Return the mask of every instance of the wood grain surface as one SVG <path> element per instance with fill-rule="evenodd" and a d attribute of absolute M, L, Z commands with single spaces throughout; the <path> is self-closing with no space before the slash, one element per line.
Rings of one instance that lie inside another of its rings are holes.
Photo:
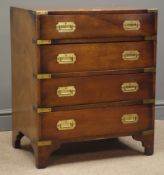
<path fill-rule="evenodd" d="M 41 115 L 42 121 L 42 137 L 45 139 L 55 139 L 59 140 L 68 139 L 84 139 L 93 137 L 94 138 L 116 135 L 129 135 L 136 132 L 139 132 L 153 128 L 152 127 L 152 122 L 151 124 L 152 116 L 152 110 L 151 106 L 142 105 L 138 105 L 132 106 L 134 105 L 130 106 L 122 106 L 102 108 L 90 109 L 77 110 L 71 111 L 65 111 L 55 112 L 44 114 Z M 61 120 L 67 120 L 70 119 L 74 119 L 76 122 L 76 126 L 73 130 L 69 130 L 59 131 L 57 128 L 57 122 Z M 130 124 L 122 124 L 121 119 L 121 117 L 125 114 L 138 114 L 139 118 L 139 119 L 138 123 Z"/>
<path fill-rule="evenodd" d="M 75 105 L 79 104 L 83 104 L 107 102 L 130 100 L 145 99 L 154 98 L 153 87 L 154 89 L 153 82 L 153 75 L 148 73 L 141 73 L 139 74 L 135 74 L 113 75 L 109 75 L 93 76 L 85 77 L 63 78 L 59 78 L 53 79 L 41 80 L 41 98 L 42 106 L 50 106 L 48 107 L 56 106 Z M 69 86 L 74 86 L 76 90 L 76 92 L 74 96 L 70 97 L 58 97 L 57 93 L 57 89 L 60 87 L 66 87 Z M 136 92 L 132 92 L 126 93 L 122 92 L 121 87 L 122 83 L 127 83 L 130 82 L 137 82 L 139 85 L 139 90 Z"/>
<path fill-rule="evenodd" d="M 143 41 L 139 42 L 124 42 L 108 43 L 74 44 L 55 45 L 41 46 L 41 73 L 62 73 L 77 72 L 98 71 L 114 69 L 116 70 L 121 69 L 131 69 L 151 67 L 155 66 L 154 59 L 154 41 Z M 60 64 L 56 61 L 59 54 L 66 54 L 68 53 L 74 53 L 76 57 L 76 61 L 72 64 Z M 125 60 L 121 57 L 125 50 L 126 51 L 135 51 L 135 50 L 139 52 L 139 56 L 138 60 Z"/>
<path fill-rule="evenodd" d="M 86 14 L 72 15 L 44 15 L 40 17 L 41 23 L 40 38 L 43 39 L 56 39 L 87 38 L 92 38 L 109 37 L 134 36 L 146 36 L 153 35 L 156 33 L 155 26 L 155 19 L 153 14 L 120 14 L 98 14 L 94 13 L 96 14 L 90 14 L 84 15 Z M 56 26 L 58 22 L 74 22 L 76 25 L 76 30 L 73 32 L 68 32 L 60 33 L 56 30 Z M 141 24 L 141 26 L 139 30 L 137 30 L 125 31 L 123 27 L 123 22 L 126 20 L 139 20 Z"/>

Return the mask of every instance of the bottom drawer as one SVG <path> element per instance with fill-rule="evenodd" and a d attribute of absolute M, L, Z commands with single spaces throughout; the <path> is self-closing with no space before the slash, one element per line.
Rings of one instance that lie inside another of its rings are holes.
<path fill-rule="evenodd" d="M 152 106 L 148 105 L 132 105 L 130 106 L 119 106 L 100 108 L 87 109 L 68 111 L 53 112 L 49 113 L 42 114 L 42 126 L 41 130 L 42 132 L 42 138 L 49 139 L 57 139 L 61 140 L 66 139 L 64 140 L 71 139 L 85 139 L 89 138 L 108 137 L 127 135 L 133 134 L 133 133 L 149 129 L 153 127 L 153 113 Z"/>

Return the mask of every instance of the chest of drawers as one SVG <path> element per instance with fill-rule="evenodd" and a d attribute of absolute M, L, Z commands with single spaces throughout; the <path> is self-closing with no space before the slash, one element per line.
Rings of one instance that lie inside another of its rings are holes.
<path fill-rule="evenodd" d="M 117 10 L 63 11 L 43 11 L 27 10 L 11 7 L 11 36 L 12 62 L 13 116 L 13 146 L 20 149 L 20 140 L 25 135 L 30 139 L 34 152 L 37 168 L 45 168 L 52 152 L 57 149 L 64 143 L 85 141 L 95 139 L 115 138 L 122 136 L 131 136 L 135 139 L 142 142 L 145 149 L 145 154 L 149 155 L 153 154 L 154 137 L 154 111 L 155 89 L 156 47 L 157 25 L 157 10 L 153 9 L 143 10 Z"/>

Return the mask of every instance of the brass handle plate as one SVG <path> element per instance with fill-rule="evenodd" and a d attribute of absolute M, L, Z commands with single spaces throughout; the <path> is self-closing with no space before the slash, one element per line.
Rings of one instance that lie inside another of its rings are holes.
<path fill-rule="evenodd" d="M 73 53 L 66 53 L 64 54 L 58 54 L 57 58 L 57 62 L 60 64 L 74 64 L 76 61 L 76 55 Z"/>
<path fill-rule="evenodd" d="M 140 29 L 141 25 L 141 24 L 139 20 L 126 20 L 123 22 L 123 26 L 124 30 L 129 31 L 129 30 L 134 31 L 136 31 Z"/>
<path fill-rule="evenodd" d="M 140 52 L 137 50 L 127 50 L 123 52 L 122 55 L 122 59 L 126 61 L 133 61 L 138 60 L 140 56 Z"/>
<path fill-rule="evenodd" d="M 135 113 L 133 114 L 124 114 L 121 119 L 121 122 L 124 124 L 133 124 L 138 122 L 139 120 L 139 115 Z"/>
<path fill-rule="evenodd" d="M 70 119 L 66 120 L 59 120 L 57 123 L 57 129 L 60 130 L 71 130 L 75 128 L 76 126 L 76 121 L 73 119 Z"/>
<path fill-rule="evenodd" d="M 76 29 L 76 24 L 73 22 L 58 22 L 56 26 L 56 30 L 61 33 L 66 32 L 74 32 Z"/>
<path fill-rule="evenodd" d="M 74 86 L 67 86 L 65 87 L 58 87 L 57 92 L 58 97 L 67 97 L 74 96 L 76 92 L 76 90 Z"/>
<path fill-rule="evenodd" d="M 136 82 L 126 82 L 128 83 L 123 83 L 121 86 L 121 88 L 122 92 L 126 93 L 133 92 L 137 92 L 139 89 L 139 84 Z"/>

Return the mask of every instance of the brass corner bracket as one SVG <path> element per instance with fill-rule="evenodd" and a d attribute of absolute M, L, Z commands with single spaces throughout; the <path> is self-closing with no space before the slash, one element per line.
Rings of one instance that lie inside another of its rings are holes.
<path fill-rule="evenodd" d="M 157 36 L 155 35 L 151 36 L 146 36 L 145 35 L 144 40 L 148 41 L 151 40 L 157 40 Z"/>
<path fill-rule="evenodd" d="M 44 141 L 38 141 L 37 144 L 38 147 L 47 146 L 48 146 L 52 145 L 52 141 L 50 140 L 46 140 Z"/>
<path fill-rule="evenodd" d="M 156 8 L 151 8 L 147 9 L 148 13 L 158 13 L 158 9 Z"/>
<path fill-rule="evenodd" d="M 37 108 L 36 110 L 38 114 L 43 113 L 52 112 L 52 108 Z"/>
<path fill-rule="evenodd" d="M 149 135 L 154 134 L 154 130 L 153 129 L 151 130 L 144 131 L 143 130 L 142 135 Z"/>
<path fill-rule="evenodd" d="M 38 80 L 45 79 L 51 79 L 52 75 L 50 74 L 37 74 L 36 77 Z"/>
<path fill-rule="evenodd" d="M 36 44 L 39 45 L 47 45 L 52 43 L 52 41 L 50 40 L 36 40 Z"/>
<path fill-rule="evenodd" d="M 34 11 L 36 15 L 48 15 L 48 11 L 44 10 L 38 10 Z"/>
<path fill-rule="evenodd" d="M 156 68 L 154 67 L 150 67 L 152 68 L 144 68 L 144 73 L 155 73 L 156 72 Z"/>
<path fill-rule="evenodd" d="M 143 104 L 155 104 L 155 99 L 144 99 L 143 102 Z"/>

